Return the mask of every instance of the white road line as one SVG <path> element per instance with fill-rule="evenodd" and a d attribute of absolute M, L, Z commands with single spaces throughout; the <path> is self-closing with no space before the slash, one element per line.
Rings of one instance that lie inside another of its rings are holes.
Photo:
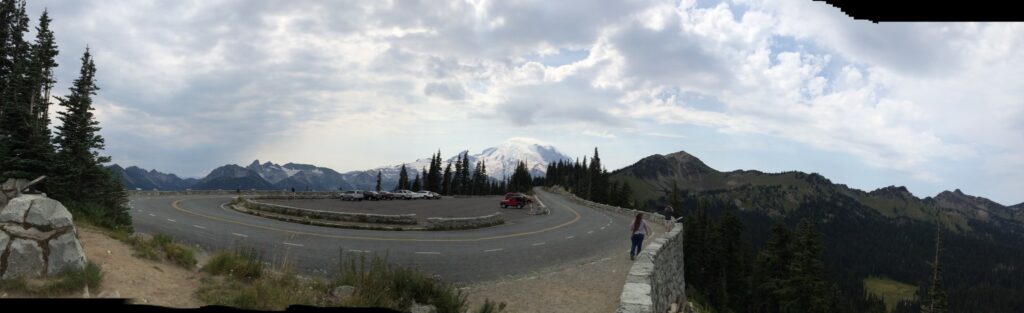
<path fill-rule="evenodd" d="M 574 236 L 566 236 L 565 239 L 570 239 L 574 238 Z"/>
<path fill-rule="evenodd" d="M 360 253 L 371 253 L 371 251 L 369 250 L 348 250 L 349 252 Z"/>
<path fill-rule="evenodd" d="M 205 229 L 205 227 L 198 225 L 192 225 L 196 228 L 203 229 Z"/>
<path fill-rule="evenodd" d="M 173 222 L 177 222 L 175 220 L 171 219 L 167 219 L 167 221 Z"/>
<path fill-rule="evenodd" d="M 502 251 L 504 249 L 502 248 L 496 248 L 498 249 L 494 249 L 484 250 L 485 253 L 492 252 Z"/>
<path fill-rule="evenodd" d="M 607 227 L 601 227 L 600 230 L 603 230 Z"/>
<path fill-rule="evenodd" d="M 291 243 L 287 242 L 282 242 L 283 244 L 293 246 L 300 247 L 304 247 L 304 245 L 300 244 Z"/>
<path fill-rule="evenodd" d="M 149 216 L 154 217 L 157 215 L 150 213 Z"/>
<path fill-rule="evenodd" d="M 438 252 L 415 252 L 415 254 L 424 254 L 435 255 L 439 255 L 442 253 Z"/>
<path fill-rule="evenodd" d="M 238 233 L 232 233 L 233 235 L 241 237 L 248 237 L 247 235 Z"/>
<path fill-rule="evenodd" d="M 588 231 L 587 234 L 591 234 L 595 231 Z"/>
<path fill-rule="evenodd" d="M 535 243 L 531 245 L 533 246 L 538 246 L 543 245 L 546 243 L 544 242 L 538 242 L 540 243 Z"/>

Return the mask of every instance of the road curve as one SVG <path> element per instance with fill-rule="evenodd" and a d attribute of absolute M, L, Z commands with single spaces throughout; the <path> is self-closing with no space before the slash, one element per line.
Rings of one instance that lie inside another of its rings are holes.
<path fill-rule="evenodd" d="M 552 213 L 489 228 L 455 231 L 382 231 L 343 229 L 290 223 L 243 214 L 224 207 L 231 196 L 131 196 L 133 221 L 136 231 L 143 233 L 160 233 L 169 235 L 182 242 L 212 251 L 234 249 L 239 247 L 256 248 L 268 262 L 292 264 L 299 272 L 313 275 L 334 273 L 342 250 L 347 257 L 373 254 L 386 255 L 389 262 L 411 266 L 427 273 L 441 275 L 448 281 L 463 283 L 486 281 L 508 276 L 517 276 L 558 264 L 597 257 L 608 249 L 620 249 L 625 258 L 628 254 L 628 217 L 578 205 L 559 195 L 546 192 L 538 188 L 536 192 Z"/>

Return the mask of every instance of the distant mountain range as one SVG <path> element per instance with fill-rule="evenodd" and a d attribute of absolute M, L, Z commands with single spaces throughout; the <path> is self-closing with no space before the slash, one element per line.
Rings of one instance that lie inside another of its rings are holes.
<path fill-rule="evenodd" d="M 196 190 L 235 189 L 277 190 L 286 189 L 321 191 L 345 189 L 355 189 L 370 190 L 375 188 L 377 175 L 380 171 L 382 189 L 389 190 L 397 186 L 401 164 L 386 166 L 363 171 L 354 171 L 341 173 L 329 168 L 305 164 L 288 163 L 281 165 L 270 162 L 261 163 L 256 159 L 246 167 L 233 164 L 224 165 L 213 170 L 207 176 L 200 179 L 183 179 L 173 174 L 167 174 L 154 170 L 147 171 L 134 166 L 125 169 L 115 163 L 107 168 L 119 176 L 126 189 L 159 190 L 177 190 L 192 189 Z M 484 149 L 481 153 L 467 155 L 472 165 L 481 160 L 485 162 L 488 176 L 497 180 L 501 180 L 511 175 L 518 161 L 525 161 L 531 173 L 536 176 L 544 176 L 548 163 L 571 158 L 550 145 L 530 138 L 512 138 L 495 147 Z M 430 165 L 430 158 L 423 158 L 405 164 L 410 180 Z M 448 158 L 442 165 L 442 169 L 451 161 L 453 168 L 457 158 L 468 151 L 463 151 Z"/>
<path fill-rule="evenodd" d="M 964 194 L 960 190 L 944 191 L 933 197 L 917 198 L 904 187 L 890 186 L 866 192 L 840 184 L 835 184 L 819 174 L 798 172 L 769 173 L 747 170 L 721 172 L 710 167 L 697 158 L 681 151 L 666 155 L 652 155 L 613 173 L 612 179 L 629 182 L 633 190 L 635 199 L 651 207 L 659 206 L 673 188 L 695 194 L 714 193 L 729 200 L 740 209 L 759 211 L 781 216 L 798 208 L 802 203 L 823 197 L 844 197 L 865 207 L 870 208 L 887 217 L 896 217 L 929 222 L 939 219 L 953 230 L 966 231 L 971 229 L 970 221 L 999 224 L 1008 221 L 1024 223 L 1024 203 L 1013 206 L 1005 206 L 988 199 Z"/>
<path fill-rule="evenodd" d="M 612 173 L 611 180 L 630 183 L 639 207 L 657 211 L 670 201 L 677 202 L 676 212 L 686 216 L 695 216 L 700 207 L 715 219 L 728 212 L 736 215 L 744 225 L 743 236 L 756 247 L 764 245 L 773 223 L 782 222 L 792 227 L 803 218 L 813 221 L 822 233 L 823 255 L 827 275 L 849 299 L 864 296 L 864 278 L 883 277 L 916 286 L 925 292 L 932 277 L 931 266 L 935 256 L 936 225 L 942 225 L 943 249 L 941 260 L 944 271 L 944 288 L 949 293 L 949 312 L 1024 312 L 1024 244 L 1024 204 L 1005 206 L 985 198 L 964 194 L 961 190 L 944 191 L 932 197 L 917 198 L 904 187 L 890 186 L 867 192 L 832 182 L 820 174 L 797 172 L 767 173 L 745 170 L 723 172 L 713 169 L 685 151 L 666 155 L 653 155 Z"/>

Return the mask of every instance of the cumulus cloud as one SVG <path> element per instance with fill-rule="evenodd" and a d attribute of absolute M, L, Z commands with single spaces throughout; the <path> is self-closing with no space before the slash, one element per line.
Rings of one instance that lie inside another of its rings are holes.
<path fill-rule="evenodd" d="M 362 2 L 274 1 L 105 1 L 39 0 L 28 4 L 33 15 L 49 7 L 61 51 L 58 90 L 64 90 L 77 74 L 78 57 L 87 44 L 92 47 L 99 70 L 99 110 L 110 152 L 116 160 L 195 175 L 218 164 L 257 157 L 287 159 L 276 147 L 305 143 L 325 145 L 325 152 L 305 161 L 331 165 L 346 159 L 349 168 L 377 166 L 381 157 L 358 157 L 341 148 L 342 138 L 372 142 L 372 138 L 395 135 L 396 144 L 420 144 L 422 135 L 440 136 L 465 130 L 454 126 L 467 121 L 515 132 L 572 133 L 602 139 L 628 134 L 645 134 L 649 140 L 689 137 L 671 127 L 681 125 L 703 127 L 723 136 L 755 134 L 775 137 L 813 149 L 853 156 L 865 166 L 902 173 L 926 184 L 958 180 L 934 169 L 948 163 L 975 160 L 989 168 L 1019 163 L 1015 155 L 1024 155 L 1024 103 L 1020 94 L 1024 87 L 1024 24 L 928 23 L 875 24 L 856 20 L 821 2 L 741 0 L 710 3 L 702 1 L 620 1 L 595 5 L 590 1 L 366 1 Z M 659 127 L 637 127 L 651 122 Z"/>

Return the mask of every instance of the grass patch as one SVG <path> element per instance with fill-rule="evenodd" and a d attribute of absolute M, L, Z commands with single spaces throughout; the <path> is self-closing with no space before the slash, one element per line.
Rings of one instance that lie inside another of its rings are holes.
<path fill-rule="evenodd" d="M 81 292 L 87 285 L 90 289 L 97 290 L 101 284 L 103 274 L 100 268 L 97 264 L 88 261 L 83 269 L 76 269 L 68 270 L 60 274 L 45 280 L 42 285 L 34 286 L 25 278 L 19 278 L 7 280 L 0 280 L 0 290 L 32 296 L 48 297 L 64 295 Z"/>
<path fill-rule="evenodd" d="M 260 257 L 254 250 L 242 249 L 216 255 L 203 267 L 203 271 L 212 275 L 203 279 L 203 286 L 198 293 L 198 297 L 207 304 L 228 306 L 254 310 L 282 310 L 293 304 L 321 306 L 368 307 L 408 311 L 413 303 L 434 305 L 439 313 L 468 311 L 467 297 L 452 285 L 411 269 L 387 263 L 385 259 L 378 256 L 368 259 L 364 257 L 339 261 L 339 273 L 333 279 L 313 278 L 304 278 L 287 269 L 279 270 L 265 269 Z M 504 310 L 506 304 L 488 301 L 472 312 L 483 313 L 498 313 Z M 331 291 L 340 286 L 353 286 L 355 291 L 349 296 L 334 296 Z"/>
<path fill-rule="evenodd" d="M 203 267 L 203 271 L 216 276 L 229 276 L 241 280 L 253 281 L 260 278 L 263 274 L 264 268 L 263 264 L 260 260 L 259 256 L 254 249 L 240 249 L 236 251 L 227 253 L 221 253 L 215 256 Z"/>
<path fill-rule="evenodd" d="M 197 263 L 193 249 L 189 248 L 174 242 L 170 236 L 161 234 L 157 234 L 148 239 L 138 235 L 132 235 L 116 234 L 111 237 L 129 244 L 132 248 L 136 256 L 152 260 L 165 260 L 188 269 L 194 268 Z"/>
<path fill-rule="evenodd" d="M 869 293 L 882 298 L 885 304 L 887 311 L 892 312 L 898 303 L 904 301 L 912 301 L 918 288 L 914 286 L 886 278 L 876 277 L 869 277 L 864 279 L 864 288 Z"/>

